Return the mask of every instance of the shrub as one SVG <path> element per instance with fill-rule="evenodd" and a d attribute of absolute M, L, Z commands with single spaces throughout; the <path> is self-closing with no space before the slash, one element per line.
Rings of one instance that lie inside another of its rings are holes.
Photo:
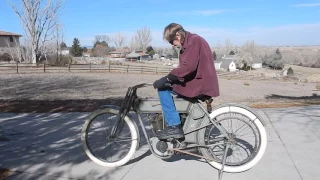
<path fill-rule="evenodd" d="M 317 90 L 320 91 L 320 84 L 317 84 L 316 87 Z"/>
<path fill-rule="evenodd" d="M 247 82 L 244 83 L 245 86 L 249 86 L 250 84 Z"/>
<path fill-rule="evenodd" d="M 287 71 L 287 75 L 289 76 L 293 76 L 294 74 L 293 70 L 290 66 L 289 69 Z"/>
<path fill-rule="evenodd" d="M 3 53 L 5 54 L 0 55 L 0 61 L 5 61 L 10 62 L 12 60 L 11 56 L 7 53 Z"/>
<path fill-rule="evenodd" d="M 47 56 L 47 57 L 49 64 L 57 66 L 63 66 L 69 64 L 69 63 L 72 64 L 72 58 L 71 56 L 59 55 L 59 57 L 57 60 L 57 55 L 49 55 L 51 56 Z"/>

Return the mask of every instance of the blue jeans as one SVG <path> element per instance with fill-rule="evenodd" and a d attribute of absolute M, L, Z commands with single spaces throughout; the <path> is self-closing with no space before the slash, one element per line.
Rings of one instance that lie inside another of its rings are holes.
<path fill-rule="evenodd" d="M 176 110 L 172 95 L 171 94 L 171 93 L 174 94 L 176 93 L 169 89 L 158 89 L 158 94 L 159 98 L 162 108 L 164 116 L 164 118 L 168 126 L 172 126 L 181 124 L 179 113 Z"/>

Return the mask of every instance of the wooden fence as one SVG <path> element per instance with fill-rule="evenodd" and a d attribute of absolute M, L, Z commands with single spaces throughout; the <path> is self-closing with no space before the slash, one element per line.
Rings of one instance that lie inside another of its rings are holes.
<path fill-rule="evenodd" d="M 71 64 L 64 66 L 55 66 L 49 65 L 45 63 L 34 65 L 36 64 L 18 63 L 8 63 L 6 64 L 0 64 L 0 73 L 7 73 L 5 74 L 12 73 L 51 73 L 82 72 L 109 72 L 132 73 L 156 74 L 167 74 L 174 68 L 164 67 L 158 67 L 142 65 L 120 65 L 109 63 L 104 65 L 100 64 L 91 64 L 93 63 L 85 64 Z M 278 79 L 280 78 L 275 78 L 267 77 L 263 75 L 256 74 L 252 74 L 245 72 L 240 73 L 238 72 L 229 72 L 217 71 L 217 73 L 220 78 L 229 79 L 255 80 L 263 80 Z"/>
<path fill-rule="evenodd" d="M 116 72 L 137 73 L 141 73 L 162 74 L 166 74 L 170 72 L 173 68 L 159 67 L 148 66 L 142 65 L 127 65 L 107 64 L 103 65 L 99 64 L 91 64 L 93 63 L 85 64 L 69 64 L 65 66 L 55 66 L 49 65 L 45 63 L 41 64 L 23 63 L 14 63 L 16 64 L 11 63 L 9 64 L 0 64 L 0 73 L 25 73 L 40 72 L 44 73 L 51 72 Z"/>

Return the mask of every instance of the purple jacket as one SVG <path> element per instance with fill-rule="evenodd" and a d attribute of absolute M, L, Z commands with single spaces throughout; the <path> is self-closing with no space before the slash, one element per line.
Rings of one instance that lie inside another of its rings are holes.
<path fill-rule="evenodd" d="M 176 76 L 183 81 L 182 83 L 173 85 L 173 91 L 177 92 L 177 93 L 187 97 L 195 97 L 199 95 L 207 95 L 212 97 L 216 97 L 220 95 L 219 91 L 219 87 L 218 80 L 214 64 L 214 60 L 211 49 L 205 39 L 196 34 L 193 34 L 187 31 L 185 39 L 182 49 L 184 51 L 180 54 L 179 61 L 179 66 L 171 71 L 170 74 Z"/>

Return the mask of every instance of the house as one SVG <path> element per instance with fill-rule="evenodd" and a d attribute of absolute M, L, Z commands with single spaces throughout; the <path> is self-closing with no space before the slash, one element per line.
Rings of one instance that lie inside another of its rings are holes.
<path fill-rule="evenodd" d="M 70 53 L 70 48 L 68 47 L 64 48 L 61 49 L 61 54 L 64 55 L 69 55 Z"/>
<path fill-rule="evenodd" d="M 224 59 L 221 64 L 220 67 L 222 69 L 229 71 L 235 71 L 237 70 L 236 67 L 235 61 L 232 59 Z"/>
<path fill-rule="evenodd" d="M 145 53 L 144 51 L 132 51 L 132 52 L 126 55 L 126 60 L 132 60 L 130 61 L 137 60 L 141 60 L 139 61 L 146 60 L 150 60 L 152 59 L 150 55 Z"/>
<path fill-rule="evenodd" d="M 110 56 L 113 58 L 122 58 L 126 57 L 127 53 L 128 55 L 129 50 L 127 49 L 120 49 L 113 51 L 109 52 Z"/>
<path fill-rule="evenodd" d="M 10 61 L 14 59 L 17 60 L 21 61 L 20 39 L 20 38 L 22 35 L 14 33 L 3 31 L 0 30 L 0 61 Z"/>
<path fill-rule="evenodd" d="M 257 69 L 263 68 L 262 63 L 263 63 L 261 59 L 254 59 L 251 65 L 252 68 Z"/>
<path fill-rule="evenodd" d="M 0 62 L 3 58 L 1 57 L 9 57 L 9 59 L 13 59 L 10 57 L 14 56 L 13 57 L 17 58 L 20 51 L 20 40 L 19 40 L 22 35 L 21 35 L 14 33 L 3 31 L 0 30 Z"/>
<path fill-rule="evenodd" d="M 215 69 L 218 70 L 235 71 L 237 70 L 236 65 L 236 56 L 234 55 L 227 55 L 229 56 L 224 56 L 220 59 L 216 61 L 215 62 Z"/>
<path fill-rule="evenodd" d="M 221 62 L 221 60 L 219 61 L 214 61 L 215 68 L 216 70 L 221 69 L 222 60 Z"/>
<path fill-rule="evenodd" d="M 11 47 L 18 47 L 20 44 L 19 38 L 23 35 L 21 35 L 14 33 L 2 31 L 0 29 L 0 48 L 4 48 L 4 47 L 6 48 L 10 46 Z"/>

